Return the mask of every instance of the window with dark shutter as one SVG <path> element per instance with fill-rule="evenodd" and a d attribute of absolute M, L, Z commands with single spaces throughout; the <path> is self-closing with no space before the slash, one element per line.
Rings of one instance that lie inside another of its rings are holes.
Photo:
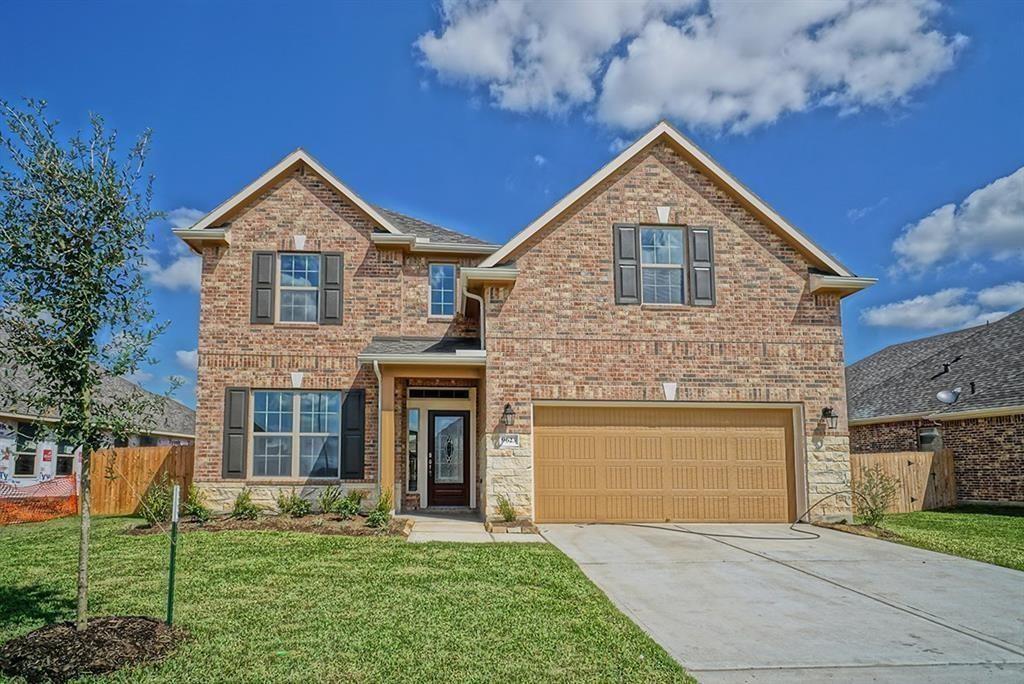
<path fill-rule="evenodd" d="M 322 263 L 320 285 L 320 324 L 327 325 L 341 325 L 343 316 L 343 288 L 344 268 L 343 253 L 323 253 L 322 258 Z"/>
<path fill-rule="evenodd" d="M 224 423 L 224 442 L 222 458 L 222 474 L 224 478 L 242 479 L 246 477 L 246 457 L 248 414 L 247 408 L 249 392 L 248 388 L 228 387 L 225 393 Z"/>
<path fill-rule="evenodd" d="M 361 389 L 344 392 L 342 410 L 342 457 L 341 478 L 346 479 L 362 479 L 364 474 L 364 410 L 365 392 Z"/>
<path fill-rule="evenodd" d="M 715 300 L 714 248 L 711 228 L 690 228 L 690 259 L 691 303 L 696 306 L 714 306 Z"/>
<path fill-rule="evenodd" d="M 251 323 L 256 324 L 274 324 L 274 299 L 276 260 L 276 254 L 272 252 L 254 252 L 253 257 L 251 302 Z"/>
<path fill-rule="evenodd" d="M 638 225 L 616 224 L 613 228 L 614 252 L 614 283 L 616 304 L 640 304 L 640 279 Z"/>

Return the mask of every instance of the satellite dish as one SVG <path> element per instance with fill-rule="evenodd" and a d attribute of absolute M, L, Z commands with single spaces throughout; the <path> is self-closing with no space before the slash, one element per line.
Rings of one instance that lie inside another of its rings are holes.
<path fill-rule="evenodd" d="M 962 391 L 962 387 L 958 387 L 951 390 L 943 390 L 937 393 L 936 398 L 941 402 L 948 405 L 954 404 L 958 399 Z"/>

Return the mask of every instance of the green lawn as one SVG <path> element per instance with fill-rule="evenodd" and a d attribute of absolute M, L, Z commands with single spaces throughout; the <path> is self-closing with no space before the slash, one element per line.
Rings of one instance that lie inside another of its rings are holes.
<path fill-rule="evenodd" d="M 964 506 L 955 509 L 928 511 L 889 515 L 885 519 L 881 527 L 898 535 L 900 541 L 911 545 L 986 562 L 1024 571 L 1024 507 Z"/>
<path fill-rule="evenodd" d="M 355 538 L 272 532 L 195 532 L 179 537 L 175 622 L 189 629 L 193 638 L 162 665 L 122 672 L 107 681 L 302 681 L 410 682 L 495 681 L 693 681 L 657 644 L 618 611 L 569 559 L 552 546 L 533 544 L 446 544 L 412 545 L 393 538 Z M 78 519 L 67 519 L 0 529 L 0 642 L 72 615 Z M 95 522 L 92 569 L 92 606 L 94 614 L 144 614 L 162 617 L 166 598 L 167 538 L 160 535 L 130 537 L 119 533 L 130 521 L 109 517 Z"/>

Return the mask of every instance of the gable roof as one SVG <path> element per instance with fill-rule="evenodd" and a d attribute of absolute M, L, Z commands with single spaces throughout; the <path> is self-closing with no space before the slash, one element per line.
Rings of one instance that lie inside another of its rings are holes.
<path fill-rule="evenodd" d="M 662 121 L 516 235 L 497 251 L 482 262 L 480 267 L 490 267 L 506 262 L 518 247 L 560 215 L 592 189 L 616 171 L 658 138 L 665 137 L 677 146 L 696 167 L 721 183 L 747 206 L 798 248 L 831 273 L 838 276 L 853 277 L 853 273 L 783 218 L 763 201 L 719 165 L 706 153 L 668 122 Z"/>
<path fill-rule="evenodd" d="M 197 239 L 203 231 L 213 231 L 236 209 L 252 196 L 281 176 L 301 164 L 305 164 L 328 183 L 334 189 L 365 213 L 387 233 L 427 238 L 438 244 L 487 244 L 474 237 L 374 205 L 364 200 L 329 171 L 304 149 L 298 148 L 240 191 L 208 213 L 193 225 L 173 232 L 183 239 Z"/>
<path fill-rule="evenodd" d="M 1024 347 L 1024 308 L 997 322 L 891 346 L 846 368 L 849 418 L 852 424 L 889 417 L 927 416 L 938 419 L 974 412 L 988 412 L 1017 407 L 1024 411 L 1024 356 L 1019 350 Z M 958 401 L 950 406 L 935 398 L 938 391 L 963 388 Z M 946 373 L 943 364 L 950 364 Z M 971 394 L 971 382 L 976 386 Z"/>

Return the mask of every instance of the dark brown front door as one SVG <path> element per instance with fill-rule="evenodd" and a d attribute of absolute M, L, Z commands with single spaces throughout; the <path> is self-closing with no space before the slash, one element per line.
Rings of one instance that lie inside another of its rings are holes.
<path fill-rule="evenodd" d="M 469 506 L 469 442 L 468 437 L 469 411 L 438 411 L 428 411 L 428 506 Z"/>

